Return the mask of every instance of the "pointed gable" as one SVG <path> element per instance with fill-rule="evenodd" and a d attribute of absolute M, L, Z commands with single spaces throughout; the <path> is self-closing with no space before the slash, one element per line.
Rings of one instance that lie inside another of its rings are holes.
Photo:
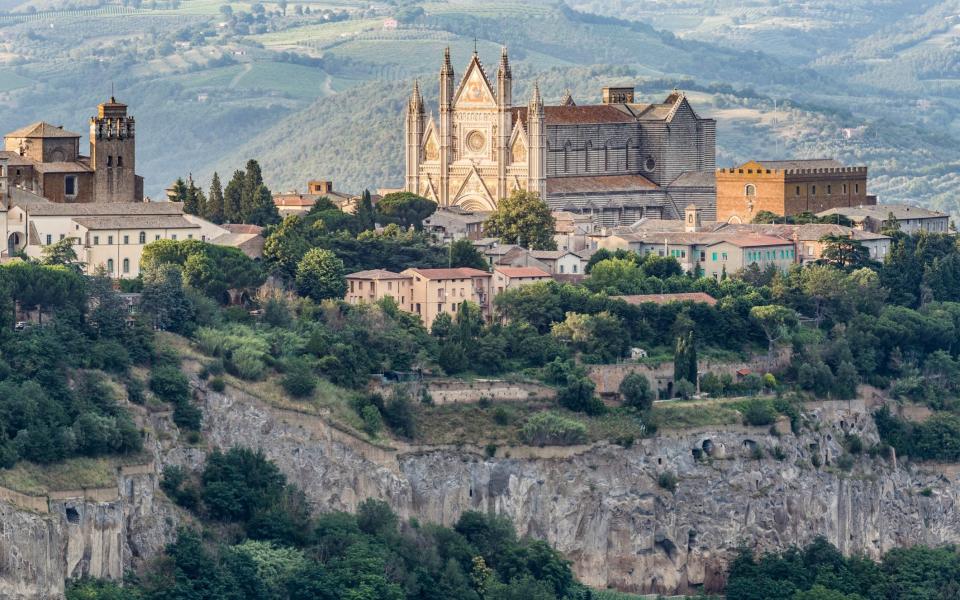
<path fill-rule="evenodd" d="M 422 155 L 426 161 L 434 161 L 439 160 L 440 148 L 439 140 L 433 119 L 431 118 L 426 127 L 423 138 Z"/>
<path fill-rule="evenodd" d="M 463 78 L 454 96 L 454 106 L 458 107 L 481 108 L 495 108 L 497 105 L 492 87 L 479 60 L 478 55 L 474 54 L 466 70 Z"/>
<path fill-rule="evenodd" d="M 497 205 L 492 194 L 475 166 L 474 166 L 463 182 L 456 194 L 454 204 L 458 204 L 464 199 L 471 196 L 482 196 L 491 209 Z"/>
<path fill-rule="evenodd" d="M 525 163 L 527 160 L 527 150 L 528 146 L 526 133 L 520 121 L 516 121 L 515 125 L 509 141 L 510 155 L 510 162 L 515 164 L 518 163 Z"/>

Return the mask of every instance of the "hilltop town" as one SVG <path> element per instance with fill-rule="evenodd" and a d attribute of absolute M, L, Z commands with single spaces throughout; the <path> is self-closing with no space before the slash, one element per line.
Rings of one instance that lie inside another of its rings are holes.
<path fill-rule="evenodd" d="M 615 85 L 549 105 L 535 81 L 528 99 L 514 99 L 510 51 L 503 47 L 492 76 L 475 49 L 460 72 L 448 47 L 438 57 L 438 104 L 429 106 L 419 79 L 395 119 L 403 129 L 404 185 L 343 191 L 316 164 L 301 190 L 271 190 L 257 156 L 202 184 L 188 171 L 152 199 L 139 172 L 134 108 L 111 96 L 89 120 L 89 153 L 81 154 L 81 134 L 41 121 L 7 133 L 0 156 L 0 418 L 0 596 L 14 598 L 377 598 L 634 598 L 641 594 L 683 594 L 744 599 L 952 597 L 960 572 L 957 471 L 960 449 L 960 248 L 949 215 L 912 204 L 886 203 L 872 192 L 868 167 L 834 159 L 755 158 L 737 165 L 717 166 L 717 124 L 682 89 L 662 90 L 662 102 L 638 103 L 634 87 Z"/>

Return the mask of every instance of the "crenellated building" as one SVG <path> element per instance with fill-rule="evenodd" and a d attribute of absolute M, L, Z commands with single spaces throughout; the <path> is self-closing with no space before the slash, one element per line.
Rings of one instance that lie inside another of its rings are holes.
<path fill-rule="evenodd" d="M 405 189 L 436 201 L 442 206 L 457 206 L 470 211 L 489 211 L 516 189 L 538 193 L 552 209 L 590 214 L 597 224 L 617 225 L 643 218 L 682 218 L 683 207 L 694 202 L 711 218 L 715 216 L 715 120 L 699 117 L 683 93 L 675 90 L 660 104 L 635 103 L 633 87 L 603 88 L 601 104 L 578 105 L 568 93 L 559 105 L 546 105 L 536 84 L 526 106 L 513 105 L 513 77 L 506 48 L 502 51 L 494 87 L 475 51 L 457 85 L 448 48 L 441 63 L 438 115 L 428 114 L 417 82 L 406 109 Z"/>

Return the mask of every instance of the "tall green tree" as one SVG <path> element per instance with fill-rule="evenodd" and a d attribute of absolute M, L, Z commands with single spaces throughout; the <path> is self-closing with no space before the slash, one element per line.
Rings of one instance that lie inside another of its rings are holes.
<path fill-rule="evenodd" d="M 480 253 L 473 245 L 470 240 L 462 239 L 451 243 L 448 250 L 449 254 L 449 262 L 450 266 L 456 268 L 461 267 L 472 268 L 485 271 L 489 269 L 488 263 Z"/>
<path fill-rule="evenodd" d="M 241 208 L 241 212 L 244 218 L 248 217 L 253 211 L 253 206 L 258 202 L 258 198 L 263 181 L 261 168 L 256 160 L 250 159 L 246 164 L 243 178 Z"/>
<path fill-rule="evenodd" d="M 674 382 L 685 380 L 693 384 L 697 381 L 698 362 L 694 334 L 692 330 L 677 338 L 676 342 L 674 358 Z"/>
<path fill-rule="evenodd" d="M 244 214 L 243 209 L 244 171 L 236 170 L 224 191 L 224 221 L 228 223 L 242 223 Z"/>
<path fill-rule="evenodd" d="M 154 325 L 157 329 L 171 331 L 184 334 L 190 330 L 194 313 L 192 304 L 184 292 L 180 268 L 174 265 L 166 264 L 154 268 L 148 269 L 143 274 L 144 286 L 141 298 L 141 307 L 144 312 L 152 316 Z"/>
<path fill-rule="evenodd" d="M 821 261 L 839 268 L 853 270 L 869 265 L 871 261 L 869 251 L 860 241 L 844 235 L 832 234 L 819 239 L 823 246 Z"/>
<path fill-rule="evenodd" d="M 41 264 L 53 266 L 63 266 L 79 274 L 83 272 L 83 265 L 79 260 L 73 245 L 77 244 L 79 239 L 72 237 L 67 237 L 42 248 Z"/>
<path fill-rule="evenodd" d="M 224 222 L 224 195 L 220 179 L 218 173 L 214 172 L 207 200 L 204 218 L 214 223 L 219 224 Z"/>
<path fill-rule="evenodd" d="M 173 186 L 172 187 L 172 201 L 176 202 L 185 203 L 187 198 L 187 186 L 182 178 L 178 177 Z"/>
<path fill-rule="evenodd" d="M 273 200 L 272 194 L 266 186 L 261 184 L 256 190 L 247 207 L 244 217 L 244 222 L 257 225 L 264 226 L 279 223 L 281 220 L 277 207 Z"/>
<path fill-rule="evenodd" d="M 299 294 L 319 302 L 326 299 L 333 299 L 342 298 L 346 291 L 344 264 L 332 251 L 315 248 L 306 253 L 298 265 L 295 278 L 296 288 Z"/>
<path fill-rule="evenodd" d="M 371 195 L 369 190 L 365 189 L 362 194 L 358 203 L 355 215 L 360 231 L 373 229 L 375 225 L 375 210 L 372 203 Z"/>
<path fill-rule="evenodd" d="M 500 201 L 496 211 L 489 217 L 484 226 L 485 230 L 499 238 L 502 243 L 519 245 L 532 250 L 556 250 L 556 243 L 554 237 L 555 222 L 548 206 L 537 194 L 516 189 L 510 197 Z"/>
<path fill-rule="evenodd" d="M 436 211 L 438 205 L 431 200 L 410 192 L 398 192 L 385 195 L 376 206 L 376 212 L 379 218 L 378 220 L 384 224 L 394 223 L 404 228 L 412 227 L 418 231 L 422 229 L 424 220 Z"/>

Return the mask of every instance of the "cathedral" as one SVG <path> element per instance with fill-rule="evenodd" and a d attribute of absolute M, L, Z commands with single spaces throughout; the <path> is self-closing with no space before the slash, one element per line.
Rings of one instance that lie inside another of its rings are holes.
<path fill-rule="evenodd" d="M 704 218 L 715 219 L 715 120 L 699 117 L 683 93 L 675 90 L 660 104 L 635 103 L 633 88 L 612 87 L 602 89 L 602 104 L 577 104 L 568 93 L 559 105 L 545 105 L 536 84 L 527 106 L 514 106 L 512 93 L 513 81 L 507 50 L 503 48 L 494 87 L 475 51 L 457 86 L 449 50 L 445 49 L 440 74 L 439 116 L 428 114 L 417 82 L 407 105 L 405 133 L 405 189 L 431 199 L 443 206 L 456 206 L 475 211 L 493 210 L 499 201 L 519 189 L 538 193 L 552 209 L 591 214 L 596 223 L 609 226 L 632 223 L 641 218 L 682 219 L 684 208 L 691 203 L 701 208 Z"/>

